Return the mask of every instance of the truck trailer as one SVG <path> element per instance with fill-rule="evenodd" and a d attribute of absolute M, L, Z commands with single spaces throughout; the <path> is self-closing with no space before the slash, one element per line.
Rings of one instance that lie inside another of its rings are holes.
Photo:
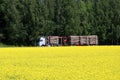
<path fill-rule="evenodd" d="M 98 36 L 97 35 L 83 36 L 71 36 L 73 35 L 67 37 L 65 36 L 50 36 L 40 37 L 39 44 L 39 46 L 74 46 L 87 45 L 98 45 Z"/>

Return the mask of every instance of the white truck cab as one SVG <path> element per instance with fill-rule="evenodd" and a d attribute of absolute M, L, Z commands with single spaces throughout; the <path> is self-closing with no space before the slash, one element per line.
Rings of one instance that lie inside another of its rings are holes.
<path fill-rule="evenodd" d="M 39 46 L 45 46 L 46 44 L 46 38 L 44 37 L 40 37 L 39 44 Z"/>

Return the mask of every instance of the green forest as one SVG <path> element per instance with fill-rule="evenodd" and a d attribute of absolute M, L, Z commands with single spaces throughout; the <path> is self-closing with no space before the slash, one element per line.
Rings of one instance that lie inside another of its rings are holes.
<path fill-rule="evenodd" d="M 60 36 L 79 35 L 97 35 L 99 38 L 99 44 L 102 45 L 119 45 L 120 43 L 120 0 L 0 0 L 0 43 L 7 44 L 7 45 L 24 46 L 34 46 L 40 37 L 41 36 L 49 36 L 51 35 L 56 36 L 54 35 Z"/>

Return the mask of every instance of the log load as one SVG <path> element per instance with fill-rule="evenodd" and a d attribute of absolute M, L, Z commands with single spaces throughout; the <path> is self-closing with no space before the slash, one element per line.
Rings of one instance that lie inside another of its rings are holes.
<path fill-rule="evenodd" d="M 80 45 L 89 45 L 89 43 L 88 36 L 80 36 Z"/>
<path fill-rule="evenodd" d="M 79 45 L 80 43 L 80 41 L 79 36 L 69 36 L 70 40 L 70 45 Z"/>
<path fill-rule="evenodd" d="M 48 39 L 49 42 L 47 42 L 51 45 L 58 45 L 59 43 L 59 37 L 57 36 L 49 36 Z"/>
<path fill-rule="evenodd" d="M 93 36 L 88 36 L 89 38 L 89 45 L 98 45 L 98 37 L 95 35 L 91 35 Z"/>

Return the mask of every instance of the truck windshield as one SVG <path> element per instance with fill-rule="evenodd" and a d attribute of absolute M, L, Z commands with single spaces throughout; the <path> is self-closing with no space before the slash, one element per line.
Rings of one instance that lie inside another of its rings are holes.
<path fill-rule="evenodd" d="M 39 40 L 42 41 L 44 40 Z"/>

